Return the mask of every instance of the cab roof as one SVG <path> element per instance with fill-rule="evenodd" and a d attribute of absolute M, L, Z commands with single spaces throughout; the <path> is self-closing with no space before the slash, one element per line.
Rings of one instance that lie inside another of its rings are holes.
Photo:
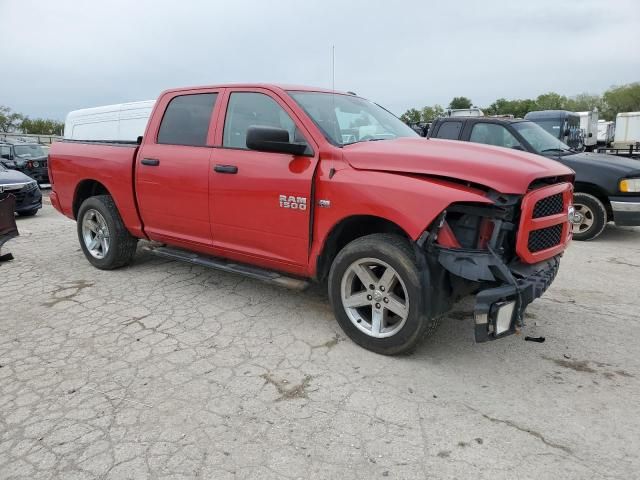
<path fill-rule="evenodd" d="M 325 93 L 331 93 L 354 96 L 353 93 L 334 90 L 318 87 L 300 85 L 267 83 L 229 83 L 225 84 L 201 85 L 199 86 L 183 87 L 168 89 L 163 93 L 172 92 L 176 92 L 206 88 L 263 88 L 278 91 L 299 91 Z"/>

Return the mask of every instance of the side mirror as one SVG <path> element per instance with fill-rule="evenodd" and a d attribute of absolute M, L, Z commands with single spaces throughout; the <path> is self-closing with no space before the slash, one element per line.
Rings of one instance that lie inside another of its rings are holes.
<path fill-rule="evenodd" d="M 248 128 L 246 139 L 246 145 L 249 149 L 258 151 L 280 153 L 286 153 L 294 155 L 304 155 L 307 151 L 307 144 L 290 143 L 289 138 L 289 133 L 287 130 L 273 127 L 259 126 L 253 126 Z"/>

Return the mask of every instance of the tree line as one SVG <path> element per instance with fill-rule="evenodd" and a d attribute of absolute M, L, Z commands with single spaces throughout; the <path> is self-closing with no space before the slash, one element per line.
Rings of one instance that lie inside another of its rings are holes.
<path fill-rule="evenodd" d="M 480 107 L 486 115 L 513 115 L 517 118 L 523 118 L 529 111 L 547 110 L 590 111 L 595 108 L 599 111 L 599 119 L 614 120 L 617 114 L 621 112 L 640 111 L 640 81 L 629 84 L 611 87 L 601 95 L 584 93 L 569 97 L 553 92 L 544 93 L 533 99 L 513 99 L 499 98 L 488 106 Z M 406 123 L 429 122 L 444 114 L 446 110 L 443 106 L 436 104 L 435 105 L 408 109 L 400 118 Z M 464 96 L 454 97 L 446 109 L 470 108 L 474 107 L 472 100 Z"/>
<path fill-rule="evenodd" d="M 62 135 L 64 128 L 64 123 L 56 120 L 41 118 L 34 118 L 32 119 L 27 116 L 17 112 L 13 112 L 12 109 L 6 106 L 0 105 L 0 131 L 6 133 L 17 132 L 27 134 L 54 135 Z"/>

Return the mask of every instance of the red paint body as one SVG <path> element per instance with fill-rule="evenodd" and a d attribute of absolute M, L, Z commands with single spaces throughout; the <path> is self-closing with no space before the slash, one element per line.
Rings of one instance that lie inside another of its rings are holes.
<path fill-rule="evenodd" d="M 318 257 L 331 230 L 346 218 L 363 215 L 379 217 L 394 223 L 414 240 L 453 202 L 493 203 L 484 192 L 486 188 L 505 194 L 526 194 L 533 181 L 547 177 L 570 177 L 573 172 L 559 163 L 527 153 L 469 143 L 411 138 L 352 144 L 341 148 L 330 144 L 313 122 L 288 94 L 287 90 L 320 90 L 297 87 L 286 88 L 267 85 L 229 85 L 165 91 L 157 101 L 140 147 L 91 143 L 57 142 L 51 148 L 49 165 L 52 181 L 52 204 L 65 215 L 74 218 L 74 201 L 84 180 L 98 181 L 112 195 L 128 230 L 135 236 L 308 277 L 315 276 Z M 313 149 L 314 157 L 223 148 L 222 139 L 225 114 L 230 93 L 236 91 L 260 92 L 271 96 L 290 115 Z M 179 94 L 218 92 L 218 97 L 211 118 L 206 148 L 156 144 L 156 138 L 164 111 L 170 100 Z M 279 204 L 279 195 L 306 197 L 306 210 L 284 209 Z M 233 164 L 239 168 L 236 176 L 213 172 L 215 164 Z M 523 261 L 531 263 L 552 256 L 550 251 L 533 256 L 519 248 L 518 252 Z M 158 167 L 141 165 L 142 158 L 160 159 Z M 330 201 L 330 208 L 318 208 L 319 199 Z M 554 249 L 553 256 L 565 248 L 566 241 Z M 523 218 L 520 235 L 524 235 L 528 220 Z"/>

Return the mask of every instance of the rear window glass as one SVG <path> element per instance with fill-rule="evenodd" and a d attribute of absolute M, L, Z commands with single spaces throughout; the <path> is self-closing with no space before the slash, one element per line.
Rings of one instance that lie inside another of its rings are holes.
<path fill-rule="evenodd" d="M 447 121 L 442 124 L 438 130 L 436 137 L 444 139 L 458 140 L 459 138 L 460 131 L 462 127 L 462 122 L 454 121 Z"/>
<path fill-rule="evenodd" d="M 212 112 L 217 97 L 217 93 L 209 93 L 178 96 L 172 99 L 166 110 L 161 123 L 158 135 L 157 143 L 162 144 L 197 146 L 205 146 Z"/>

